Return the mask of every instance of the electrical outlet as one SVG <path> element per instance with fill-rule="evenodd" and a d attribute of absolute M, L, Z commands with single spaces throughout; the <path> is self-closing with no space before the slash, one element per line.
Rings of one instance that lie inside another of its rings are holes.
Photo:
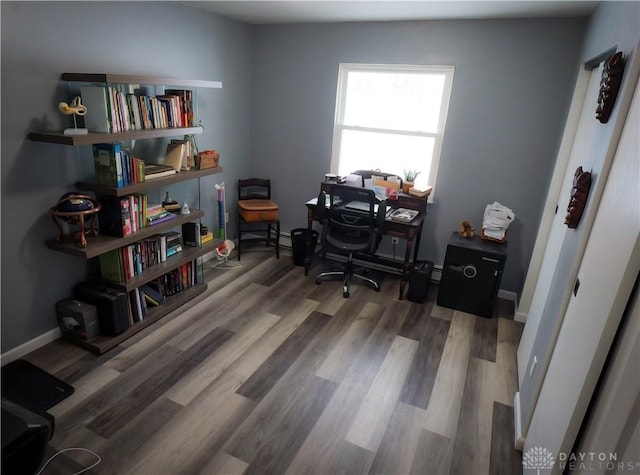
<path fill-rule="evenodd" d="M 399 240 L 400 239 L 396 237 L 392 237 L 392 244 L 394 245 L 398 244 Z"/>

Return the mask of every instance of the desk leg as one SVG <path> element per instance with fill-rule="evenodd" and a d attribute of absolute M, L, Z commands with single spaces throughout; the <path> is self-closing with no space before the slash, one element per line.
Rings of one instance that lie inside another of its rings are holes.
<path fill-rule="evenodd" d="M 406 240 L 406 245 L 405 256 L 402 268 L 402 274 L 401 278 L 399 296 L 399 300 L 402 300 L 403 298 L 405 288 L 408 281 L 411 263 L 410 260 L 413 239 L 410 235 Z"/>
<path fill-rule="evenodd" d="M 311 263 L 313 252 L 310 252 L 311 243 L 312 241 L 313 217 L 313 211 L 310 209 L 308 209 L 308 231 L 306 236 L 305 251 L 304 265 L 305 271 L 305 277 L 308 276 L 309 271 Z"/>

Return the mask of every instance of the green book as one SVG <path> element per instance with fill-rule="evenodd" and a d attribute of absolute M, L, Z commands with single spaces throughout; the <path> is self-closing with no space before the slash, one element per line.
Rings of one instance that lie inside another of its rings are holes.
<path fill-rule="evenodd" d="M 117 187 L 122 187 L 124 184 L 124 179 L 121 159 L 120 144 L 93 144 L 93 158 L 96 181 L 100 184 Z"/>
<path fill-rule="evenodd" d="M 122 258 L 120 249 L 116 249 L 99 256 L 99 260 L 102 277 L 107 280 L 118 283 L 123 283 L 125 282 Z"/>

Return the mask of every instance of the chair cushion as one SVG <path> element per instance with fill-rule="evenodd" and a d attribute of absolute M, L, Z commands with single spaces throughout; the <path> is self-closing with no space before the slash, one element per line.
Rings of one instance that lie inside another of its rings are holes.
<path fill-rule="evenodd" d="M 251 199 L 247 200 L 238 200 L 238 207 L 239 213 L 243 220 L 247 222 L 274 221 L 278 219 L 278 205 L 274 201 L 265 199 Z"/>

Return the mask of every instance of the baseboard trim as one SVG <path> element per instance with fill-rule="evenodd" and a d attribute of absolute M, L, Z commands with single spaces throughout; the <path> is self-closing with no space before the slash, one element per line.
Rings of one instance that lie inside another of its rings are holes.
<path fill-rule="evenodd" d="M 520 403 L 520 399 L 519 392 L 516 392 L 514 398 L 514 448 L 519 451 L 523 451 L 525 440 L 522 433 L 521 416 Z"/>
<path fill-rule="evenodd" d="M 514 320 L 518 322 L 525 323 L 528 317 L 528 313 L 516 312 L 514 319 Z"/>
<path fill-rule="evenodd" d="M 41 347 L 60 338 L 61 334 L 59 327 L 51 330 L 4 353 L 0 357 L 1 365 L 4 365 L 16 360 Z"/>

